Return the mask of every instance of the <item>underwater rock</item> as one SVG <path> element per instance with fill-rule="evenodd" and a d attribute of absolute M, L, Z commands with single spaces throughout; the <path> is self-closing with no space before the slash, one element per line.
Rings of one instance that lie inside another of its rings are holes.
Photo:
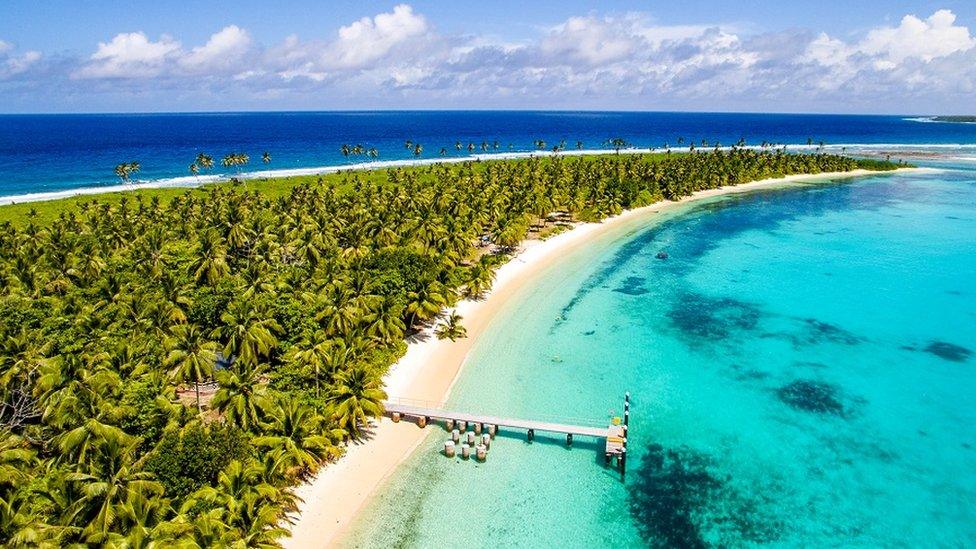
<path fill-rule="evenodd" d="M 803 320 L 807 328 L 807 342 L 811 344 L 817 344 L 827 341 L 832 343 L 848 345 L 855 345 L 861 343 L 864 339 L 836 325 L 811 318 L 808 318 Z"/>
<path fill-rule="evenodd" d="M 756 502 L 744 497 L 729 486 L 730 477 L 721 478 L 713 473 L 715 465 L 711 458 L 686 447 L 667 449 L 658 444 L 650 444 L 636 472 L 636 479 L 629 487 L 629 508 L 636 527 L 650 547 L 677 547 L 700 548 L 712 546 L 718 541 L 723 546 L 735 546 L 773 541 L 777 538 L 777 523 L 761 515 Z"/>
<path fill-rule="evenodd" d="M 735 332 L 755 330 L 762 315 L 758 308 L 750 304 L 730 298 L 713 299 L 697 294 L 686 294 L 678 299 L 667 314 L 671 322 L 682 334 L 696 339 L 721 340 L 728 338 Z"/>
<path fill-rule="evenodd" d="M 836 386 L 823 382 L 811 380 L 796 380 L 776 390 L 780 400 L 794 409 L 822 414 L 844 416 L 848 413 L 839 397 L 839 391 Z"/>
<path fill-rule="evenodd" d="M 929 353 L 951 362 L 965 362 L 972 356 L 973 351 L 967 348 L 955 344 L 942 341 L 932 341 L 924 350 Z"/>
<path fill-rule="evenodd" d="M 628 295 L 640 295 L 648 293 L 648 290 L 644 288 L 645 278 L 634 276 L 625 278 L 620 287 L 612 289 L 614 292 L 621 293 Z"/>
<path fill-rule="evenodd" d="M 664 251 L 661 251 L 657 253 L 655 257 L 660 260 L 665 260 L 669 258 L 669 257 L 668 253 Z"/>

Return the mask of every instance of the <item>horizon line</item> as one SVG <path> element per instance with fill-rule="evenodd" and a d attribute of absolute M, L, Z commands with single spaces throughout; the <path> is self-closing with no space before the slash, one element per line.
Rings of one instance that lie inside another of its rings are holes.
<path fill-rule="evenodd" d="M 525 109 L 513 108 L 503 109 L 451 108 L 407 109 L 385 108 L 373 109 L 324 109 L 240 110 L 136 111 L 45 111 L 23 112 L 0 112 L 0 116 L 64 116 L 68 115 L 91 116 L 104 115 L 108 116 L 137 115 L 145 116 L 160 115 L 202 115 L 225 114 L 327 114 L 382 113 L 574 113 L 589 114 L 593 113 L 614 114 L 702 114 L 725 115 L 780 115 L 803 116 L 863 116 L 896 117 L 961 116 L 965 115 L 902 113 L 831 112 L 817 111 L 782 111 L 666 110 L 612 109 Z"/>

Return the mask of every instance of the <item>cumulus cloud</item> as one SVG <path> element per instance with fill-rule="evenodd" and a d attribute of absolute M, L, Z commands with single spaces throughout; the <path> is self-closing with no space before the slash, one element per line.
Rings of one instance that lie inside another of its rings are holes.
<path fill-rule="evenodd" d="M 157 41 L 151 41 L 143 32 L 119 33 L 109 42 L 99 43 L 96 52 L 92 54 L 88 63 L 75 73 L 77 77 L 84 78 L 127 78 L 150 77 L 159 75 L 165 67 L 167 60 L 174 58 L 181 49 L 181 44 L 165 34 Z"/>
<path fill-rule="evenodd" d="M 397 47 L 411 48 L 410 41 L 426 34 L 429 29 L 426 19 L 421 15 L 416 15 L 410 5 L 401 4 L 394 7 L 392 12 L 379 14 L 372 18 L 365 17 L 349 25 L 341 27 L 338 32 L 338 37 L 323 54 L 324 63 L 339 68 L 362 68 L 386 57 Z"/>
<path fill-rule="evenodd" d="M 877 56 L 883 64 L 884 68 L 893 68 L 907 59 L 913 58 L 928 62 L 936 58 L 944 57 L 957 52 L 966 51 L 976 46 L 976 40 L 971 36 L 968 27 L 954 25 L 956 17 L 950 10 L 938 10 L 924 21 L 913 15 L 905 15 L 898 27 L 886 27 L 870 31 L 865 39 L 858 45 L 857 49 L 869 55 Z"/>
<path fill-rule="evenodd" d="M 153 40 L 141 32 L 126 32 L 98 45 L 94 54 L 76 62 L 69 75 L 75 79 L 107 80 L 145 91 L 161 89 L 204 90 L 217 99 L 224 93 L 247 94 L 256 100 L 286 97 L 339 97 L 403 107 L 405 98 L 427 106 L 519 106 L 615 108 L 732 108 L 736 106 L 789 109 L 804 105 L 877 106 L 879 98 L 888 98 L 892 105 L 929 98 L 971 98 L 976 82 L 976 37 L 948 10 L 939 10 L 926 17 L 908 14 L 895 25 L 879 26 L 855 36 L 839 37 L 814 29 L 791 29 L 757 34 L 724 24 L 666 25 L 645 13 L 591 14 L 572 17 L 518 40 L 503 42 L 486 35 L 450 35 L 439 32 L 432 20 L 403 3 L 388 11 L 351 21 L 334 31 L 307 38 L 292 36 L 269 46 L 255 42 L 248 30 L 230 24 L 214 34 L 203 44 L 185 48 L 176 38 L 165 35 Z M 0 76 L 43 64 L 36 51 L 15 55 L 12 46 L 0 40 Z"/>
<path fill-rule="evenodd" d="M 616 62 L 627 58 L 632 52 L 638 41 L 631 31 L 629 22 L 622 22 L 609 18 L 590 17 L 572 17 L 557 27 L 542 41 L 541 50 L 552 56 L 593 65 Z"/>
<path fill-rule="evenodd" d="M 207 43 L 202 46 L 196 47 L 179 58 L 179 64 L 188 70 L 197 71 L 216 70 L 229 67 L 235 67 L 245 58 L 252 44 L 251 38 L 247 31 L 235 25 L 229 25 L 211 36 Z"/>

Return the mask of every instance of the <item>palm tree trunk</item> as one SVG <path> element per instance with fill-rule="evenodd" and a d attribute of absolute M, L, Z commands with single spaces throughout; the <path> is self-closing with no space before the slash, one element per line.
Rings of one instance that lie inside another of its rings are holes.
<path fill-rule="evenodd" d="M 199 382 L 194 382 L 195 389 L 196 395 L 196 402 L 198 410 L 198 415 L 202 415 L 202 409 L 200 397 L 200 393 Z"/>

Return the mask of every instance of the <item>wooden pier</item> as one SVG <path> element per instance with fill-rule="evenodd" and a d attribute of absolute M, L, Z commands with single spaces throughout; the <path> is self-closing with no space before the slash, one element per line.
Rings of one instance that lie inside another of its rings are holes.
<path fill-rule="evenodd" d="M 458 430 L 463 433 L 470 425 L 479 436 L 483 430 L 493 435 L 501 428 L 524 431 L 530 443 L 534 438 L 536 432 L 552 433 L 564 435 L 567 445 L 572 445 L 574 437 L 587 437 L 605 440 L 605 460 L 608 465 L 615 459 L 622 476 L 626 468 L 626 452 L 629 418 L 629 392 L 624 398 L 624 412 L 622 417 L 615 417 L 606 424 L 583 420 L 530 420 L 447 410 L 440 404 L 404 399 L 390 399 L 385 404 L 385 414 L 395 421 L 405 418 L 413 418 L 419 426 L 424 427 L 432 421 L 439 421 L 444 423 L 448 431 Z"/>

